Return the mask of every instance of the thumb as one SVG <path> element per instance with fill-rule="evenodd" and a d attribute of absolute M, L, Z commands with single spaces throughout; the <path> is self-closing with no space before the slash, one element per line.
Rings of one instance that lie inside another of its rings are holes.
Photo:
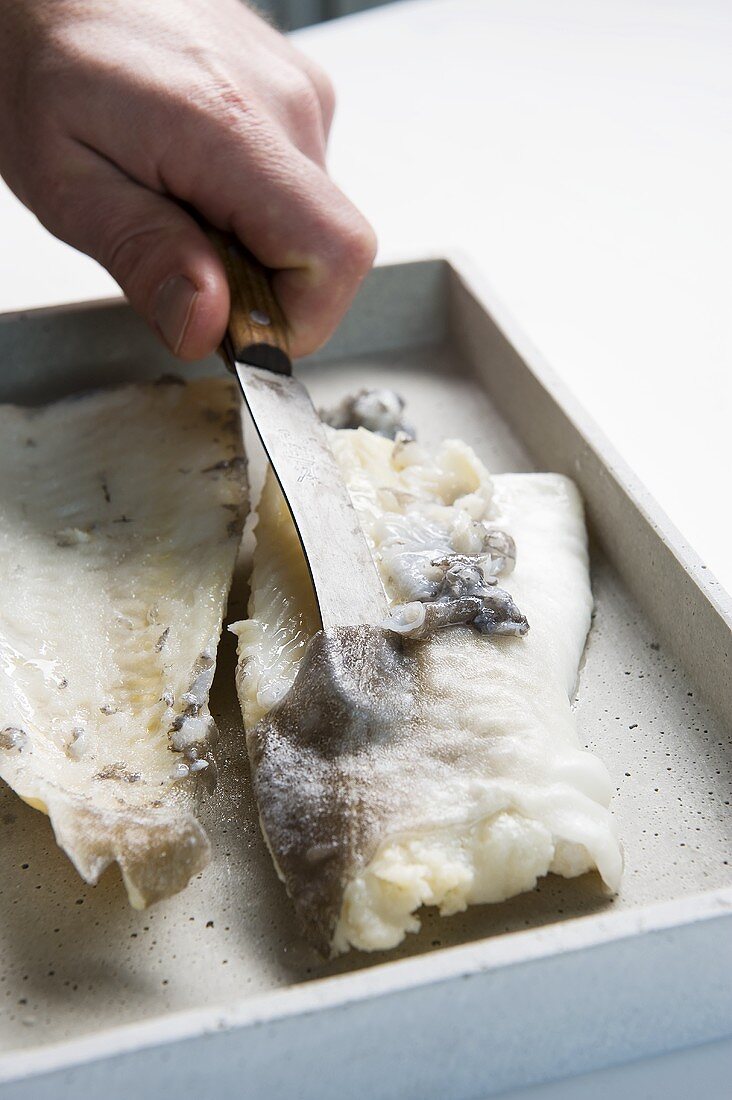
<path fill-rule="evenodd" d="M 52 192 L 53 210 L 46 204 L 38 212 L 42 222 L 56 235 L 100 262 L 120 285 L 134 309 L 142 315 L 171 351 L 183 359 L 201 359 L 217 348 L 226 328 L 229 309 L 229 293 L 224 269 L 214 249 L 195 220 L 171 199 L 137 184 L 104 159 L 89 150 L 81 149 L 70 173 L 68 164 L 63 167 L 66 180 Z"/>

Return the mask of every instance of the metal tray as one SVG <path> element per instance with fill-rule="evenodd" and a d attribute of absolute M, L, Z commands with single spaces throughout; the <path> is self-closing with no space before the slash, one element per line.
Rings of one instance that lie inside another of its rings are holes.
<path fill-rule="evenodd" d="M 607 761 L 618 787 L 614 803 L 628 861 L 621 895 L 612 901 L 600 896 L 592 877 L 569 881 L 548 876 L 528 895 L 443 920 L 427 911 L 422 932 L 388 955 L 351 954 L 325 965 L 298 940 L 290 908 L 264 849 L 250 795 L 233 680 L 234 638 L 223 636 L 212 703 L 228 758 L 218 790 L 203 810 L 216 850 L 211 867 L 180 896 L 141 914 L 129 909 L 116 871 L 87 889 L 54 843 L 47 819 L 22 804 L 5 786 L 0 791 L 0 1093 L 5 1098 L 117 1097 L 318 1097 L 476 1097 L 732 1033 L 732 816 L 730 812 L 730 601 L 488 293 L 443 259 L 376 269 L 328 350 L 301 365 L 317 401 L 330 402 L 358 385 L 387 383 L 402 391 L 424 440 L 456 434 L 473 444 L 492 470 L 558 470 L 575 477 L 587 503 L 597 608 L 576 703 L 583 740 Z M 0 318 L 0 400 L 35 403 L 92 386 L 182 369 L 157 346 L 126 305 L 119 302 L 37 311 Z M 244 614 L 246 553 L 232 594 L 229 621 Z M 213 359 L 192 369 L 197 373 L 222 369 Z"/>

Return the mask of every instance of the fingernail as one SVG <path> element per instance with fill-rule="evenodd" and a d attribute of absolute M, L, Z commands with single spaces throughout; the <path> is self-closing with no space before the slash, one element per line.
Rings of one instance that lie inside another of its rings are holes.
<path fill-rule="evenodd" d="M 198 292 L 196 288 L 189 279 L 181 275 L 176 275 L 167 280 L 159 289 L 155 302 L 154 321 L 165 342 L 173 352 L 177 354 L 183 343 Z"/>

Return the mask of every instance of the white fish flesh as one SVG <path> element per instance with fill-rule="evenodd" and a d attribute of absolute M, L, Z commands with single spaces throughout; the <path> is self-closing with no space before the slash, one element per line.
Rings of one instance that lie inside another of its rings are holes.
<path fill-rule="evenodd" d="M 479 563 L 484 586 L 494 574 L 526 618 L 515 616 L 515 630 L 486 636 L 470 625 L 454 625 L 414 640 L 408 611 L 405 634 L 364 628 L 315 637 L 318 619 L 304 561 L 278 487 L 270 475 L 260 501 L 249 619 L 232 627 L 239 636 L 238 686 L 263 831 L 307 937 L 324 953 L 391 948 L 419 927 L 418 908 L 433 904 L 446 916 L 474 903 L 497 902 L 532 888 L 549 871 L 569 878 L 597 868 L 608 889 L 617 890 L 623 862 L 609 809 L 612 784 L 598 757 L 580 748 L 571 704 L 592 607 L 582 503 L 574 485 L 562 475 L 490 475 L 467 445 L 450 440 L 431 454 L 414 441 L 384 439 L 362 429 L 333 431 L 329 434 L 392 605 L 392 627 L 404 626 L 404 611 L 423 601 L 428 609 L 456 561 L 461 575 Z"/>
<path fill-rule="evenodd" d="M 0 407 L 0 775 L 27 803 L 48 813 L 57 841 L 86 881 L 94 883 L 111 862 L 119 863 L 131 903 L 138 908 L 179 891 L 207 862 L 210 844 L 194 813 L 200 785 L 215 780 L 214 726 L 207 707 L 220 631 L 247 502 L 237 390 L 229 381 L 169 382 L 100 391 L 40 408 Z"/>

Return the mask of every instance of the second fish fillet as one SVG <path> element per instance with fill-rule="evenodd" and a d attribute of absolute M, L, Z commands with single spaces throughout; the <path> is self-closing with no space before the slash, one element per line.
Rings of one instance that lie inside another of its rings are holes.
<path fill-rule="evenodd" d="M 512 613 L 497 633 L 485 635 L 473 625 L 450 625 L 420 642 L 388 631 L 315 637 L 318 619 L 296 535 L 274 479 L 268 478 L 259 507 L 249 619 L 233 627 L 239 636 L 238 684 L 263 832 L 308 939 L 324 953 L 391 948 L 419 927 L 418 908 L 434 904 L 447 916 L 475 903 L 497 902 L 532 888 L 549 871 L 569 878 L 596 869 L 611 890 L 618 888 L 623 860 L 608 807 L 612 789 L 607 769 L 595 755 L 581 749 L 571 704 L 592 607 L 585 528 L 580 497 L 570 480 L 553 474 L 491 476 L 465 444 L 450 440 L 431 453 L 415 442 L 393 442 L 362 429 L 331 431 L 329 436 L 383 579 L 396 621 L 435 590 L 437 573 L 466 570 L 490 546 L 486 561 L 508 573 L 506 558 L 516 546 L 516 568 L 499 581 Z"/>

